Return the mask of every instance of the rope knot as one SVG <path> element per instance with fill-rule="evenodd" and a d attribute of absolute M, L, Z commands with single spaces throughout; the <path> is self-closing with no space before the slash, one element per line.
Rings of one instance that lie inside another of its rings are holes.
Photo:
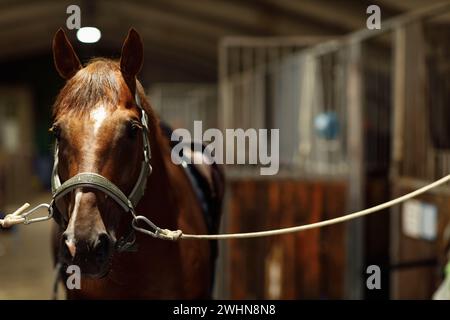
<path fill-rule="evenodd" d="M 174 230 L 164 229 L 160 229 L 155 232 L 156 237 L 166 240 L 177 241 L 181 238 L 182 234 L 183 234 L 181 230 Z"/>
<path fill-rule="evenodd" d="M 20 224 L 24 222 L 25 220 L 25 218 L 14 216 L 16 215 L 9 214 L 5 216 L 4 219 L 0 219 L 0 225 L 1 227 L 6 229 L 11 227 L 14 225 Z"/>

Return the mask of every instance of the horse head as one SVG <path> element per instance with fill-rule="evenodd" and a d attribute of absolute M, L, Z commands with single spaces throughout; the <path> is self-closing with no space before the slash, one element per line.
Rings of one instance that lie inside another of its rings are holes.
<path fill-rule="evenodd" d="M 51 129 L 55 136 L 58 149 L 57 158 L 58 164 L 56 173 L 62 183 L 81 173 L 89 173 L 98 175 L 110 182 L 127 195 L 132 191 L 139 176 L 144 155 L 142 151 L 145 137 L 142 133 L 143 127 L 141 115 L 142 110 L 136 100 L 135 96 L 144 96 L 142 87 L 135 79 L 143 64 L 143 46 L 140 36 L 134 29 L 130 30 L 123 44 L 120 61 L 105 59 L 93 59 L 83 67 L 62 28 L 55 35 L 53 41 L 53 52 L 55 65 L 58 72 L 66 81 L 54 104 L 54 123 Z M 123 209 L 108 194 L 87 184 L 73 189 L 56 202 L 57 210 L 56 220 L 63 230 L 60 248 L 60 258 L 66 264 L 75 264 L 79 266 L 83 274 L 93 277 L 102 277 L 108 273 L 119 236 L 125 233 L 123 225 L 130 225 L 131 215 L 124 215 Z"/>

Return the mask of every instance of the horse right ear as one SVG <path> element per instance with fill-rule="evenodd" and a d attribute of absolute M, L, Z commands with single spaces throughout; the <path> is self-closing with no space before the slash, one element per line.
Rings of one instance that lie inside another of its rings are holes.
<path fill-rule="evenodd" d="M 135 29 L 131 28 L 128 33 L 123 45 L 121 54 L 120 63 L 120 68 L 125 80 L 132 91 L 136 90 L 135 89 L 135 82 L 136 76 L 140 71 L 142 67 L 143 63 L 143 45 L 142 40 L 139 34 Z"/>
<path fill-rule="evenodd" d="M 63 29 L 60 28 L 56 33 L 53 39 L 52 47 L 53 51 L 53 55 L 55 66 L 57 70 L 61 77 L 67 80 L 74 76 L 78 70 L 82 68 L 80 61 L 75 52 Z"/>

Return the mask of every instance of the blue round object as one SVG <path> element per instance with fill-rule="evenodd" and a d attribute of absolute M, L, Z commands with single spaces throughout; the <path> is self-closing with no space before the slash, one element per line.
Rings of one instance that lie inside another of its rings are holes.
<path fill-rule="evenodd" d="M 316 116 L 314 122 L 314 126 L 317 134 L 321 137 L 325 139 L 330 140 L 336 139 L 339 133 L 340 129 L 339 121 L 336 112 L 325 112 Z"/>

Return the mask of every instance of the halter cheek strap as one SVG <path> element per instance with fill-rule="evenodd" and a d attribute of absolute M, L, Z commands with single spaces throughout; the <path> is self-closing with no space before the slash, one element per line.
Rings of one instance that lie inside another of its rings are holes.
<path fill-rule="evenodd" d="M 58 173 L 58 142 L 55 143 L 54 162 L 51 181 L 53 199 L 52 204 L 76 188 L 85 187 L 93 188 L 103 192 L 114 200 L 126 212 L 133 211 L 144 194 L 147 182 L 147 177 L 152 173 L 152 168 L 150 163 L 151 155 L 150 145 L 148 135 L 149 131 L 148 126 L 148 118 L 147 114 L 143 108 L 138 94 L 136 92 L 135 99 L 136 103 L 141 112 L 141 123 L 143 128 L 142 132 L 143 136 L 143 147 L 144 159 L 142 162 L 141 169 L 136 183 L 128 197 L 111 181 L 97 173 L 85 172 L 77 174 L 63 183 L 62 184 Z"/>

